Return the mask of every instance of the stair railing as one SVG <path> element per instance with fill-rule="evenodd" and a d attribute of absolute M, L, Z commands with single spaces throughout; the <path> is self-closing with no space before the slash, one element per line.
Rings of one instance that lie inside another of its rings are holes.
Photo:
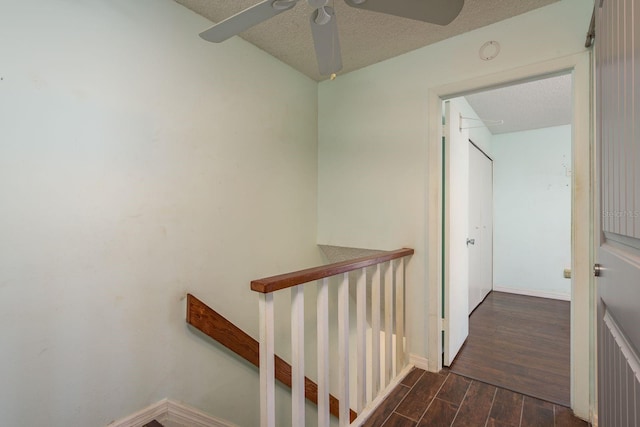
<path fill-rule="evenodd" d="M 219 313 L 191 294 L 187 294 L 187 323 L 200 331 L 255 366 L 259 368 L 259 343 L 253 338 Z M 283 359 L 275 355 L 274 359 L 275 369 L 275 378 L 285 386 L 291 388 L 291 366 Z M 318 385 L 309 378 L 305 378 L 306 399 L 317 406 L 318 398 Z M 339 418 L 339 400 L 330 394 L 329 398 L 331 415 Z M 355 420 L 357 415 L 354 411 L 351 411 L 351 419 Z"/>
<path fill-rule="evenodd" d="M 404 334 L 404 318 L 405 258 L 413 254 L 414 249 L 400 249 L 370 256 L 252 281 L 251 289 L 259 293 L 260 343 L 260 397 L 261 427 L 275 427 L 275 376 L 274 351 L 275 347 L 274 312 L 274 292 L 291 289 L 292 426 L 305 426 L 304 305 L 303 285 L 317 280 L 317 319 L 318 427 L 328 427 L 330 422 L 329 377 L 329 277 L 340 276 L 338 289 L 338 377 L 339 423 L 341 427 L 351 424 L 349 372 L 349 272 L 357 271 L 356 290 L 356 412 L 361 413 L 391 382 L 402 370 L 407 363 L 406 358 Z M 366 341 L 367 319 L 367 285 L 371 282 L 371 366 L 367 369 L 367 350 Z M 380 343 L 382 311 L 384 315 L 384 344 Z M 371 399 L 367 398 L 367 375 L 371 377 Z M 393 338 L 395 334 L 395 365 L 393 361 Z M 380 366 L 382 347 L 384 351 L 384 366 Z M 384 308 L 380 307 L 384 294 Z"/>

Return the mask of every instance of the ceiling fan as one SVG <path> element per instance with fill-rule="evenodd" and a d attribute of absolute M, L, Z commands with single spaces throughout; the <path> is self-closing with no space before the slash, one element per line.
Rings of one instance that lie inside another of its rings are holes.
<path fill-rule="evenodd" d="M 464 0 L 344 0 L 350 7 L 407 18 L 440 25 L 447 25 L 457 17 L 464 4 Z M 332 75 L 342 69 L 342 63 L 335 12 L 329 5 L 330 0 L 307 0 L 308 4 L 315 10 L 311 13 L 310 23 L 320 75 Z M 200 34 L 203 39 L 212 42 L 221 42 L 266 20 L 293 8 L 300 0 L 265 0 L 236 14 L 220 22 Z"/>

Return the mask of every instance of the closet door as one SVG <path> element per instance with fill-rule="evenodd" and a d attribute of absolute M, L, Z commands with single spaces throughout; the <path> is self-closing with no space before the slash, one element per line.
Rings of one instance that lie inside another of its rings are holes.
<path fill-rule="evenodd" d="M 472 312 L 491 290 L 493 286 L 493 161 L 472 143 L 469 143 L 469 235 L 467 241 L 469 260 L 469 302 L 468 313 Z"/>

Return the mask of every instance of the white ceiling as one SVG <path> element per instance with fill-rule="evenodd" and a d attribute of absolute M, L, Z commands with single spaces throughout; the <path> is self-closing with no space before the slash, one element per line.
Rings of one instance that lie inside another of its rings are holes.
<path fill-rule="evenodd" d="M 338 21 L 344 69 L 342 73 L 352 71 L 436 42 L 515 16 L 558 1 L 559 0 L 466 0 L 461 13 L 450 25 L 442 26 L 351 8 L 343 0 L 332 0 Z M 241 37 L 315 80 L 319 81 L 327 78 L 319 75 L 309 25 L 309 17 L 313 10 L 305 1 L 301 0 L 296 7 L 254 27 L 242 33 Z M 246 8 L 258 3 L 260 0 L 175 0 L 179 3 L 214 22 L 218 22 Z"/>
<path fill-rule="evenodd" d="M 570 74 L 504 87 L 470 95 L 465 97 L 478 116 L 483 119 L 492 120 L 501 120 L 505 123 L 491 126 L 489 122 L 485 123 L 493 134 L 507 133 L 570 124 L 572 120 L 572 79 Z"/>

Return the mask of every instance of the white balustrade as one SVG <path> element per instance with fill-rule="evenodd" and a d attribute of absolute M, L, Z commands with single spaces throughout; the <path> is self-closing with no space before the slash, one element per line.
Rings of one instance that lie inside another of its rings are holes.
<path fill-rule="evenodd" d="M 329 276 L 339 277 L 337 309 L 338 320 L 337 345 L 338 382 L 335 386 L 339 402 L 338 414 L 340 427 L 351 425 L 351 402 L 358 413 L 369 410 L 369 406 L 403 369 L 406 362 L 404 333 L 405 323 L 405 293 L 404 257 L 413 254 L 412 250 L 391 251 L 389 256 L 372 257 L 326 266 L 328 273 L 319 268 L 298 272 L 299 278 L 293 273 L 252 282 L 252 289 L 261 292 L 259 300 L 260 324 L 260 393 L 261 427 L 275 427 L 275 341 L 274 292 L 291 287 L 291 357 L 292 423 L 294 427 L 305 426 L 305 341 L 304 282 L 317 280 L 317 385 L 318 427 L 330 427 L 330 348 Z M 355 339 L 355 372 L 350 372 L 350 271 L 355 271 L 356 334 Z M 369 308 L 371 317 L 371 346 L 367 347 L 367 312 Z M 370 283 L 371 307 L 367 305 L 367 287 Z M 356 389 L 350 391 L 350 380 L 353 373 Z M 381 330 L 381 321 L 384 314 L 384 331 Z M 384 366 L 381 366 L 381 357 L 384 353 Z"/>
<path fill-rule="evenodd" d="M 305 378 L 304 355 L 305 344 L 304 339 L 304 289 L 302 284 L 291 288 L 291 312 L 292 350 L 292 423 L 293 427 L 304 427 L 305 423 Z"/>
<path fill-rule="evenodd" d="M 385 279 L 384 283 L 385 289 L 385 308 L 384 312 L 385 316 L 385 359 L 384 384 L 383 388 L 388 386 L 391 380 L 392 366 L 392 358 L 393 314 L 393 271 L 391 262 L 386 262 L 383 267 L 385 270 Z"/>
<path fill-rule="evenodd" d="M 318 427 L 329 427 L 330 423 L 329 379 L 329 306 L 328 302 L 329 288 L 328 279 L 324 278 L 319 281 L 319 285 L 317 297 L 317 342 L 318 378 Z"/>
<path fill-rule="evenodd" d="M 372 310 L 371 314 L 372 320 L 372 376 L 372 392 L 371 401 L 375 398 L 380 390 L 380 352 L 381 312 L 381 293 L 380 264 L 377 264 L 374 268 L 372 278 Z"/>
<path fill-rule="evenodd" d="M 344 272 L 338 291 L 338 345 L 339 397 L 340 401 L 339 420 L 340 427 L 349 426 L 350 420 L 349 371 L 349 274 Z"/>
<path fill-rule="evenodd" d="M 261 427 L 275 427 L 275 394 L 274 337 L 274 302 L 272 293 L 260 294 L 259 303 L 260 329 L 260 390 L 261 394 L 260 401 Z"/>
<path fill-rule="evenodd" d="M 396 340 L 396 361 L 394 373 L 394 376 L 397 376 L 405 365 L 404 332 L 405 301 L 404 294 L 404 258 L 400 258 L 394 261 L 395 267 L 395 291 L 396 305 L 395 309 L 396 321 L 396 332 L 395 336 Z"/>
<path fill-rule="evenodd" d="M 366 330 L 367 324 L 366 315 L 367 311 L 366 289 L 366 272 L 363 268 L 362 271 L 358 272 L 356 295 L 356 318 L 357 323 L 356 354 L 357 360 L 356 364 L 357 368 L 357 400 L 356 411 L 359 412 L 365 407 L 367 399 L 366 392 L 367 387 L 366 342 Z"/>

